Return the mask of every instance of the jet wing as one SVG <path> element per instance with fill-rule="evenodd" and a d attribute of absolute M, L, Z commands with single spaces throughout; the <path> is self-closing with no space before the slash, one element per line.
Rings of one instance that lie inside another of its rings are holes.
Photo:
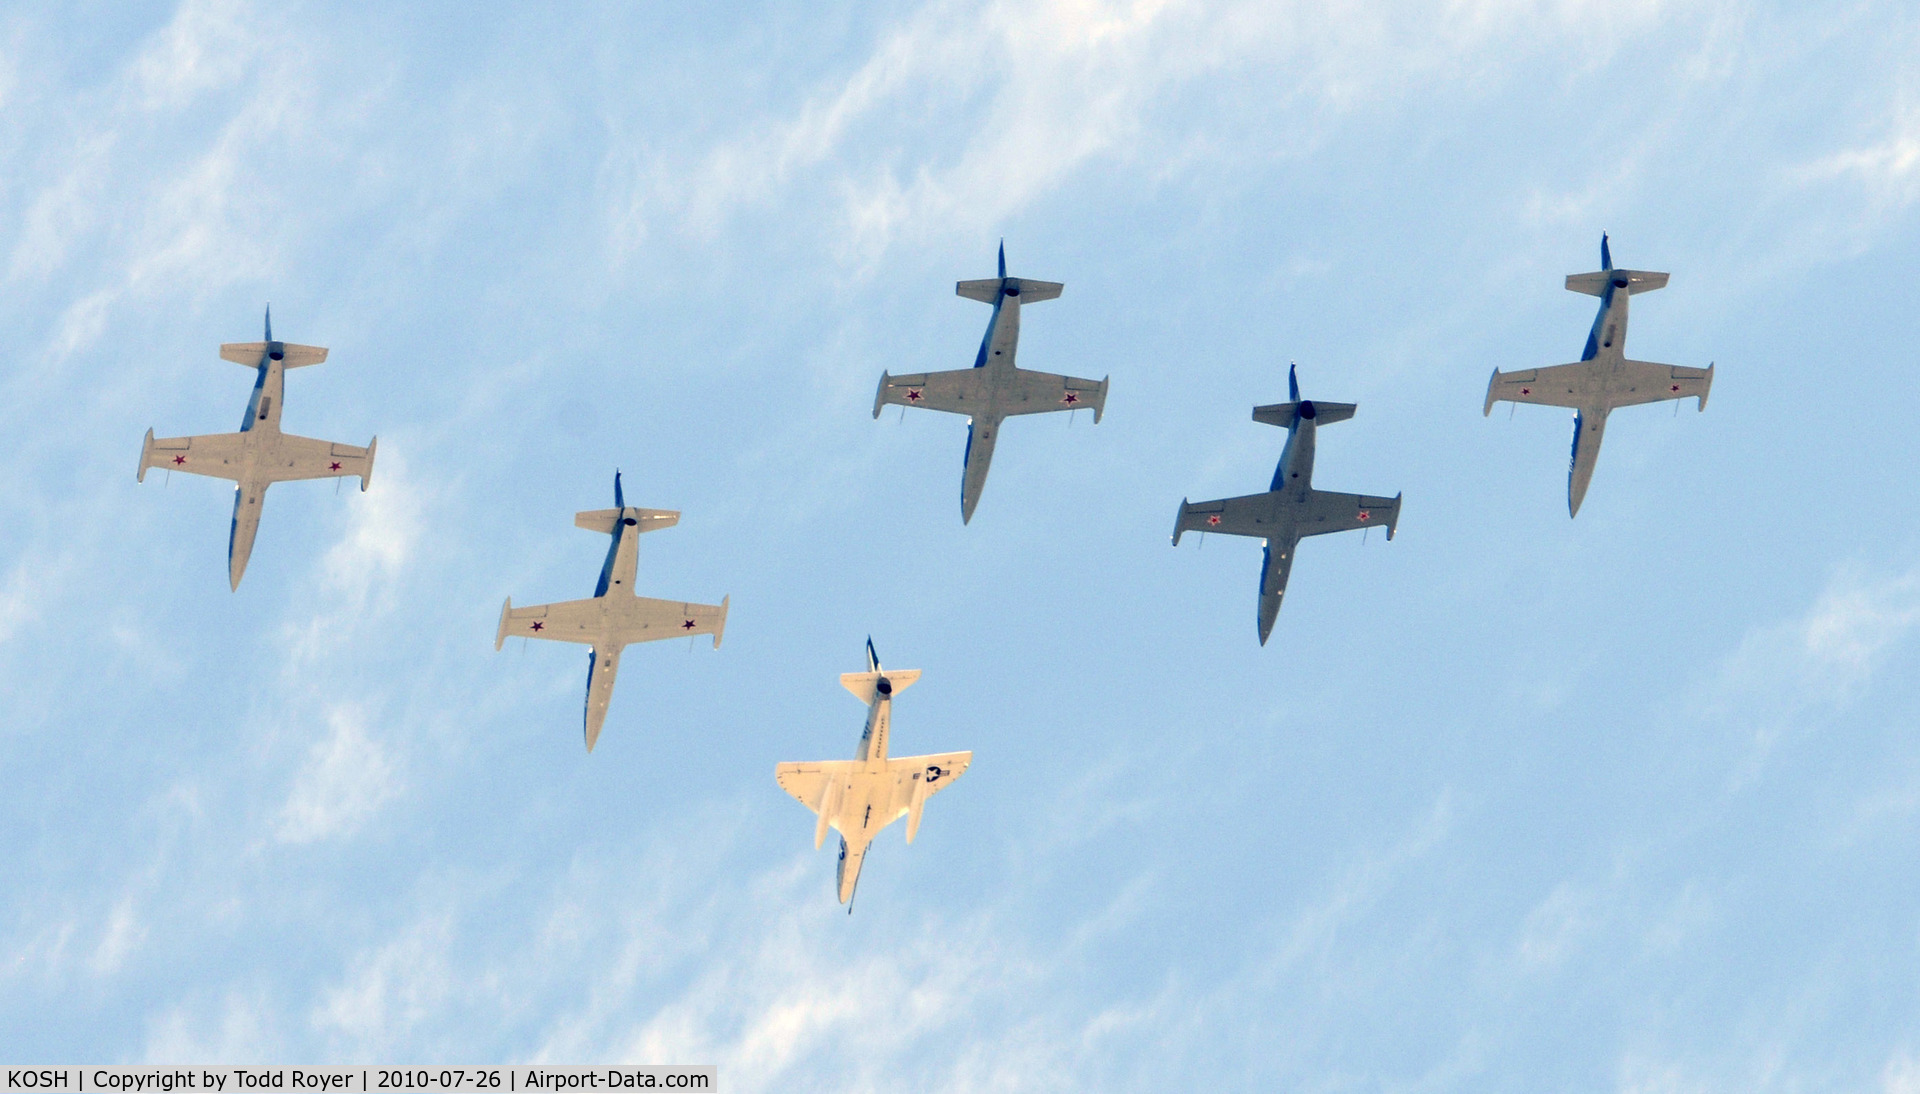
<path fill-rule="evenodd" d="M 1489 413 L 1496 401 L 1539 404 L 1575 408 L 1591 403 L 1602 366 L 1592 362 L 1581 362 L 1536 369 L 1519 370 L 1504 373 L 1496 369 L 1490 379 L 1483 415 Z"/>
<path fill-rule="evenodd" d="M 630 643 L 704 634 L 713 635 L 713 645 L 716 649 L 720 644 L 725 625 L 729 598 L 724 598 L 721 605 L 709 605 L 636 597 L 619 614 L 620 626 L 617 635 L 618 641 Z"/>
<path fill-rule="evenodd" d="M 884 372 L 874 403 L 874 417 L 878 417 L 884 405 L 895 404 L 970 415 L 985 410 L 988 402 L 983 372 L 972 368 L 894 377 Z"/>
<path fill-rule="evenodd" d="M 1000 409 L 1010 415 L 1081 409 L 1092 409 L 1096 425 L 1102 416 L 1108 384 L 1107 378 L 1097 381 L 1022 369 L 1016 371 L 1014 391 L 1002 397 Z"/>
<path fill-rule="evenodd" d="M 1389 540 L 1394 534 L 1401 503 L 1400 496 L 1389 498 L 1330 492 L 1315 490 L 1303 505 L 1295 509 L 1294 526 L 1299 536 L 1323 534 L 1379 526 L 1385 526 Z"/>
<path fill-rule="evenodd" d="M 1652 402 L 1698 397 L 1700 410 L 1704 410 L 1712 380 L 1712 367 L 1701 369 L 1650 362 L 1627 360 L 1622 362 L 1609 393 L 1608 402 L 1614 406 L 1638 405 Z"/>
<path fill-rule="evenodd" d="M 1282 530 L 1280 521 L 1276 520 L 1277 500 L 1272 492 L 1194 503 L 1183 500 L 1176 522 L 1172 541 L 1177 545 L 1181 534 L 1187 531 L 1212 532 L 1265 538 Z"/>
<path fill-rule="evenodd" d="M 602 600 L 594 598 L 515 608 L 508 597 L 504 605 L 496 640 L 496 650 L 502 646 L 506 637 L 513 636 L 591 644 L 598 640 L 602 627 Z"/>
<path fill-rule="evenodd" d="M 238 482 L 243 472 L 245 448 L 243 434 L 235 433 L 156 439 L 150 429 L 146 435 L 137 479 L 142 482 L 147 470 L 156 467 L 225 479 Z"/>
<path fill-rule="evenodd" d="M 784 762 L 776 765 L 776 780 L 783 789 L 801 803 L 817 814 L 822 806 L 826 788 L 835 776 L 845 777 L 846 769 L 860 766 L 856 761 L 823 761 L 819 762 Z"/>
<path fill-rule="evenodd" d="M 337 477 L 360 476 L 362 491 L 366 489 L 370 478 L 377 441 L 365 448 L 284 433 L 279 439 L 274 457 L 261 467 L 268 481 L 286 481 Z"/>

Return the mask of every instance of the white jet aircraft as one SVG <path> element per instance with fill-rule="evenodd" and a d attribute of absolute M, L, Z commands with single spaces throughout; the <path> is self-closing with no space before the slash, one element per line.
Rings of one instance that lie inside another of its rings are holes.
<path fill-rule="evenodd" d="M 1021 306 L 1056 299 L 1063 291 L 1063 284 L 1007 277 L 1003 242 L 999 252 L 997 278 L 957 282 L 956 295 L 990 304 L 994 310 L 972 368 L 897 376 L 883 372 L 872 413 L 877 419 L 886 404 L 899 404 L 970 416 L 967 450 L 963 456 L 962 523 L 969 523 L 984 486 L 1001 423 L 1008 416 L 1089 408 L 1097 425 L 1103 413 L 1109 378 L 1098 381 L 1016 368 Z"/>
<path fill-rule="evenodd" d="M 918 680 L 921 670 L 883 671 L 870 638 L 867 644 L 868 672 L 842 674 L 840 683 L 870 708 L 865 728 L 853 761 L 781 762 L 774 771 L 780 787 L 817 814 L 815 845 L 819 849 L 830 826 L 842 833 L 837 879 L 839 901 L 850 906 L 864 857 L 871 840 L 890 823 L 907 816 L 906 841 L 911 844 L 917 832 L 926 800 L 963 774 L 971 762 L 971 751 L 897 758 L 888 757 L 892 697 Z"/>
<path fill-rule="evenodd" d="M 711 633 L 715 650 L 721 643 L 730 597 L 717 606 L 638 597 L 633 588 L 637 567 L 639 534 L 677 525 L 680 512 L 629 507 L 624 502 L 620 476 L 616 471 L 614 509 L 577 512 L 576 526 L 613 536 L 593 598 L 514 608 L 510 595 L 503 606 L 495 644 L 498 651 L 509 635 L 590 645 L 589 674 L 584 715 L 585 749 L 592 752 L 608 712 L 622 649 L 626 644 Z"/>
<path fill-rule="evenodd" d="M 272 482 L 358 475 L 365 492 L 373 466 L 377 436 L 365 448 L 283 433 L 280 426 L 286 369 L 325 362 L 327 348 L 284 343 L 272 339 L 270 307 L 266 315 L 265 342 L 221 345 L 220 357 L 258 370 L 246 417 L 237 433 L 156 439 L 151 428 L 146 432 L 137 479 L 142 482 L 148 469 L 156 467 L 236 481 L 237 487 L 229 544 L 230 587 L 237 591 L 256 538 L 264 495 Z"/>
<path fill-rule="evenodd" d="M 1496 368 L 1490 379 L 1482 415 L 1489 414 L 1495 402 L 1504 400 L 1567 407 L 1576 409 L 1568 485 L 1569 516 L 1576 516 L 1593 474 L 1610 411 L 1618 407 L 1698 397 L 1698 411 L 1704 411 L 1713 378 L 1713 365 L 1705 369 L 1625 359 L 1624 350 L 1630 296 L 1666 287 L 1670 274 L 1613 268 L 1607 237 L 1603 232 L 1601 271 L 1567 276 L 1566 289 L 1598 297 L 1602 300 L 1580 362 L 1504 373 Z"/>

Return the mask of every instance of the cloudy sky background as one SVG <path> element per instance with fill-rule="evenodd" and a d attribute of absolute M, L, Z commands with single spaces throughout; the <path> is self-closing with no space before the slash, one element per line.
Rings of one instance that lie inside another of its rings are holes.
<path fill-rule="evenodd" d="M 1216 1089 L 1332 1091 L 1920 1091 L 1920 510 L 1914 492 L 1920 196 L 1920 14 L 1902 3 L 970 3 L 493 9 L 188 1 L 180 4 L 21 4 L 0 13 L 0 416 L 11 451 L 0 509 L 0 1052 L 8 1062 L 715 1062 L 728 1090 L 1001 1091 Z M 276 486 L 242 588 L 226 590 L 228 487 L 188 476 L 133 478 L 141 437 L 234 429 L 250 379 L 215 347 L 256 337 L 267 299 L 283 339 L 330 346 L 330 361 L 289 377 L 287 429 L 381 448 L 372 487 Z M 1658 406 L 1618 412 L 1579 521 L 1565 512 L 1566 411 L 1478 412 L 1488 372 L 1576 359 L 1594 308 L 1560 279 L 1595 267 L 1602 229 L 1623 266 L 1672 271 L 1670 288 L 1634 301 L 1632 355 L 1719 370 L 1708 413 Z M 833 855 L 770 777 L 775 761 L 850 756 L 862 712 L 836 685 L 871 633 L 887 663 L 927 674 L 897 709 L 896 752 L 975 750 L 910 849 L 895 828 L 876 844 L 851 918 L 832 899 Z M 1023 365 L 1113 380 L 1107 414 L 1012 423 L 973 524 L 959 523 L 961 419 L 869 411 L 877 376 L 969 364 L 988 314 L 951 283 L 988 275 L 1002 236 L 1012 272 L 1068 285 L 1024 322 Z M 499 605 L 585 596 L 605 549 L 571 514 L 608 505 L 616 466 L 634 503 L 685 512 L 642 546 L 642 592 L 734 604 L 724 648 L 635 647 L 595 754 L 581 748 L 584 650 L 492 641 Z M 1166 546 L 1178 502 L 1261 489 L 1284 440 L 1247 410 L 1282 398 L 1290 358 L 1308 394 L 1361 407 L 1321 436 L 1320 486 L 1407 496 L 1399 536 L 1310 540 L 1270 645 L 1255 641 L 1256 544 L 1221 536 Z"/>

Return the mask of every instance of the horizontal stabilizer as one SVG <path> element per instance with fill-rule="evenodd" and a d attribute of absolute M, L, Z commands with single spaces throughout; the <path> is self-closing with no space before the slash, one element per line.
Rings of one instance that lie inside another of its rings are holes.
<path fill-rule="evenodd" d="M 1291 402 L 1254 407 L 1252 416 L 1254 421 L 1289 429 L 1294 423 L 1296 414 L 1305 405 L 1312 406 L 1311 418 L 1321 425 L 1342 421 L 1352 418 L 1356 410 L 1356 404 L 1342 404 L 1308 400 L 1299 402 Z"/>
<path fill-rule="evenodd" d="M 266 357 L 273 353 L 280 354 L 278 361 L 285 369 L 323 363 L 328 357 L 328 348 L 276 342 L 221 344 L 220 355 L 223 359 L 244 365 L 251 368 L 258 368 Z"/>
<path fill-rule="evenodd" d="M 1566 276 L 1566 286 L 1568 290 L 1594 296 L 1604 296 L 1609 280 L 1625 279 L 1625 285 L 1630 295 L 1662 288 L 1668 283 L 1669 273 L 1617 269 Z"/>
<path fill-rule="evenodd" d="M 889 681 L 890 693 L 896 695 L 918 680 L 922 670 L 885 670 L 872 672 L 842 674 L 840 680 L 844 687 L 864 704 L 871 704 L 876 696 L 876 683 L 883 677 Z"/>
<path fill-rule="evenodd" d="M 996 303 L 1003 293 L 1016 297 L 1023 303 L 1036 303 L 1058 298 L 1063 290 L 1063 284 L 1018 278 L 993 278 L 957 282 L 956 287 L 957 295 L 989 304 Z"/>
<path fill-rule="evenodd" d="M 623 508 L 577 512 L 576 525 L 580 528 L 611 535 L 617 523 L 624 520 L 629 527 L 634 527 L 641 533 L 667 528 L 676 525 L 681 515 L 679 511 L 627 507 Z"/>

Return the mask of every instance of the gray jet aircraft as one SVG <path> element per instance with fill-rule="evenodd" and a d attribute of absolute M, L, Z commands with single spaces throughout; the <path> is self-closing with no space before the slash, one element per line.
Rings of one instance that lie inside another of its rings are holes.
<path fill-rule="evenodd" d="M 994 309 L 973 368 L 893 377 L 883 371 L 872 413 L 878 418 L 884 405 L 896 403 L 970 416 L 968 445 L 963 459 L 962 510 L 964 523 L 969 522 L 984 486 L 1001 423 L 1007 416 L 1091 408 L 1096 425 L 1101 420 L 1110 377 L 1095 381 L 1016 368 L 1021 306 L 1056 299 L 1063 291 L 1063 284 L 1007 277 L 1003 242 L 999 250 L 998 278 L 957 282 L 957 295 L 990 304 Z"/>
<path fill-rule="evenodd" d="M 1569 517 L 1576 515 L 1593 475 L 1610 410 L 1620 407 L 1697 396 L 1699 411 L 1704 411 L 1713 377 L 1713 366 L 1703 369 L 1625 359 L 1624 351 L 1630 296 L 1666 286 L 1669 273 L 1613 269 L 1607 236 L 1603 233 L 1600 271 L 1567 276 L 1566 289 L 1599 297 L 1601 304 L 1579 363 L 1502 373 L 1496 367 L 1490 379 L 1482 416 L 1489 414 L 1496 401 L 1551 405 L 1576 409 L 1568 484 Z"/>
<path fill-rule="evenodd" d="M 145 435 L 137 479 L 143 482 L 146 471 L 155 467 L 236 481 L 236 496 L 229 541 L 230 588 L 237 591 L 255 541 L 266 489 L 275 482 L 357 475 L 365 492 L 374 462 L 377 436 L 364 448 L 283 433 L 280 426 L 286 369 L 322 363 L 327 359 L 327 348 L 285 343 L 272 339 L 270 307 L 266 313 L 264 342 L 221 345 L 220 357 L 258 370 L 247 413 L 237 433 L 157 439 L 150 428 Z"/>
<path fill-rule="evenodd" d="M 495 644 L 498 651 L 510 635 L 590 645 L 589 672 L 584 718 L 585 748 L 591 752 L 604 725 L 623 647 L 627 644 L 711 633 L 715 650 L 721 643 L 730 597 L 717 606 L 638 597 L 634 591 L 640 534 L 677 525 L 680 512 L 629 507 L 624 502 L 620 476 L 616 471 L 614 509 L 577 512 L 576 526 L 611 535 L 612 541 L 593 598 L 514 608 L 510 595 L 503 606 Z"/>
<path fill-rule="evenodd" d="M 1259 594 L 1258 623 L 1260 643 L 1266 644 L 1281 606 L 1297 544 L 1302 537 L 1385 525 L 1389 541 L 1395 535 L 1402 496 L 1388 498 L 1314 490 L 1311 483 L 1318 426 L 1352 418 L 1357 406 L 1301 400 L 1294 368 L 1289 369 L 1290 402 L 1253 408 L 1253 421 L 1288 428 L 1289 436 L 1268 492 L 1201 503 L 1181 502 L 1172 539 L 1176 547 L 1184 531 L 1215 532 L 1266 539 L 1266 546 Z"/>
<path fill-rule="evenodd" d="M 963 774 L 971 762 L 971 751 L 897 758 L 888 758 L 891 700 L 921 677 L 920 670 L 883 671 L 869 637 L 867 644 L 868 672 L 842 674 L 840 683 L 869 708 L 868 718 L 853 761 L 787 762 L 776 765 L 776 779 L 781 788 L 817 814 L 815 845 L 819 849 L 830 827 L 842 832 L 837 879 L 838 900 L 850 907 L 867 847 L 880 831 L 904 815 L 907 819 L 906 840 L 911 843 L 918 831 L 925 801 Z"/>

